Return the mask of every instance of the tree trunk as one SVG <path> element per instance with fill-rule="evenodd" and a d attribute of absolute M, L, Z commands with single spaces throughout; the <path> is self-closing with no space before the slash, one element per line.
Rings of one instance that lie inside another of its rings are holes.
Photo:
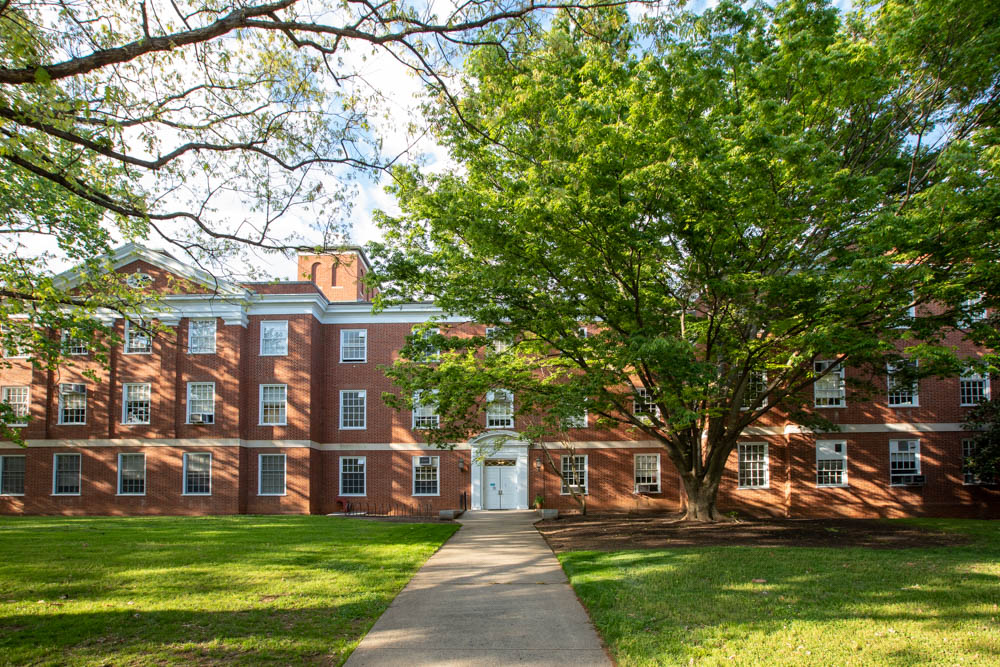
<path fill-rule="evenodd" d="M 718 488 L 718 482 L 711 482 L 699 479 L 690 474 L 681 474 L 686 497 L 684 499 L 685 521 L 712 522 L 721 520 L 725 518 L 718 510 L 716 506 L 716 500 Z"/>

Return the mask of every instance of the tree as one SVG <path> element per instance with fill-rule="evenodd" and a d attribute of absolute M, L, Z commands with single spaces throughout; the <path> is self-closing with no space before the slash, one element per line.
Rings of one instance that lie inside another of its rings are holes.
<path fill-rule="evenodd" d="M 488 340 L 443 326 L 433 344 L 445 351 L 436 365 L 417 362 L 423 340 L 414 338 L 388 373 L 403 390 L 387 402 L 402 408 L 413 391 L 437 391 L 441 424 L 427 439 L 444 447 L 480 429 L 481 397 L 494 386 L 512 390 L 529 435 L 537 439 L 557 439 L 564 419 L 585 409 L 604 424 L 626 429 L 659 443 L 683 481 L 688 519 L 720 519 L 715 502 L 724 467 L 744 429 L 775 413 L 812 428 L 834 429 L 812 406 L 811 384 L 841 367 L 860 370 L 859 391 L 872 391 L 891 365 L 898 383 L 931 374 L 954 374 L 967 362 L 954 354 L 956 340 L 995 341 L 997 323 L 975 317 L 980 308 L 998 306 L 1000 258 L 997 120 L 1000 73 L 993 52 L 1000 34 L 998 15 L 971 1 L 885 0 L 844 16 L 824 2 L 790 2 L 742 7 L 730 1 L 700 15 L 682 12 L 634 27 L 621 12 L 608 11 L 581 21 L 558 20 L 541 36 L 527 35 L 514 56 L 487 46 L 471 50 L 457 115 L 445 104 L 431 109 L 437 129 L 460 168 L 437 176 L 399 167 L 394 188 L 404 214 L 381 217 L 386 243 L 374 246 L 385 301 L 431 297 L 447 314 L 494 326 L 510 345 L 505 352 L 481 353 Z"/>
<path fill-rule="evenodd" d="M 971 432 L 970 445 L 970 455 L 965 462 L 965 470 L 981 483 L 996 484 L 1000 479 L 1000 398 L 981 402 L 968 413 L 964 427 Z"/>
<path fill-rule="evenodd" d="M 149 309 L 148 296 L 107 275 L 106 257 L 117 242 L 152 238 L 172 245 L 191 261 L 223 276 L 227 259 L 251 246 L 267 251 L 304 249 L 318 251 L 339 246 L 350 217 L 354 180 L 361 174 L 380 172 L 396 158 L 384 153 L 375 125 L 379 87 L 364 78 L 364 59 L 377 51 L 418 75 L 443 84 L 454 70 L 449 60 L 456 44 L 502 43 L 531 25 L 525 17 L 550 10 L 586 10 L 586 4 L 570 0 L 487 0 L 458 4 L 440 16 L 421 0 L 378 3 L 295 0 L 141 0 L 0 0 L 0 246 L 0 347 L 29 350 L 34 362 L 49 367 L 64 362 L 58 331 L 82 338 L 100 356 L 114 340 L 96 315 L 105 308 L 138 318 L 140 306 Z M 50 267 L 56 254 L 80 266 L 82 279 L 69 283 L 54 279 Z"/>

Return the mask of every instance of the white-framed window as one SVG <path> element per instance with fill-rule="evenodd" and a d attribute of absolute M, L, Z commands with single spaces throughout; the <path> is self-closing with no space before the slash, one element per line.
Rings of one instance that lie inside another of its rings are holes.
<path fill-rule="evenodd" d="M 17 359 L 28 358 L 30 355 L 30 349 L 27 345 L 12 343 L 11 345 L 2 345 L 3 358 L 12 359 Z M 0 326 L 0 334 L 6 333 L 10 332 L 8 327 Z M 19 342 L 24 343 L 24 341 Z"/>
<path fill-rule="evenodd" d="M 845 373 L 842 365 L 834 361 L 815 361 L 813 370 L 818 374 L 830 369 L 827 374 L 817 379 L 814 383 L 814 407 L 843 407 L 846 401 Z"/>
<path fill-rule="evenodd" d="M 515 423 L 514 416 L 514 397 L 513 392 L 505 389 L 495 389 L 487 392 L 486 401 L 486 428 L 513 428 Z"/>
<path fill-rule="evenodd" d="M 125 327 L 124 354 L 152 354 L 152 338 L 149 332 L 140 326 L 126 319 Z"/>
<path fill-rule="evenodd" d="M 340 390 L 340 429 L 349 430 L 362 430 L 366 428 L 366 390 Z"/>
<path fill-rule="evenodd" d="M 742 489 L 769 488 L 769 468 L 768 443 L 738 443 L 738 487 Z"/>
<path fill-rule="evenodd" d="M 647 424 L 651 424 L 654 416 L 659 420 L 660 414 L 660 410 L 651 391 L 644 387 L 637 387 L 636 393 L 633 397 L 633 413 L 641 421 Z"/>
<path fill-rule="evenodd" d="M 188 352 L 191 354 L 211 354 L 216 352 L 217 319 L 212 318 L 210 319 L 193 319 L 189 320 L 188 332 Z"/>
<path fill-rule="evenodd" d="M 151 383 L 124 383 L 123 387 L 122 414 L 122 424 L 149 424 L 151 409 Z"/>
<path fill-rule="evenodd" d="M 77 383 L 69 384 L 59 384 L 59 418 L 58 423 L 62 425 L 81 425 L 86 424 L 87 408 L 87 390 L 86 385 Z"/>
<path fill-rule="evenodd" d="M 259 454 L 258 461 L 258 496 L 282 496 L 286 494 L 286 454 Z"/>
<path fill-rule="evenodd" d="M 741 405 L 741 410 L 749 410 L 767 390 L 767 375 L 765 370 L 751 370 L 748 378 Z M 761 402 L 760 407 L 767 406 L 767 400 L 765 397 Z"/>
<path fill-rule="evenodd" d="M 567 416 L 563 418 L 562 423 L 565 428 L 587 428 L 588 424 L 588 413 L 585 408 L 580 414 Z"/>
<path fill-rule="evenodd" d="M 989 484 L 991 485 L 996 483 L 996 476 L 983 477 L 972 472 L 971 462 L 975 455 L 976 447 L 975 441 L 971 439 L 962 439 L 962 462 L 963 484 L 968 485 L 978 485 Z"/>
<path fill-rule="evenodd" d="M 419 429 L 438 428 L 440 421 L 439 415 L 437 413 L 437 405 L 435 397 L 438 391 L 434 390 L 425 400 L 423 396 L 429 392 L 416 392 L 413 397 L 413 418 L 412 429 Z"/>
<path fill-rule="evenodd" d="M 648 454 L 636 454 L 634 457 L 634 488 L 636 493 L 660 493 L 660 461 L 659 454 L 653 453 Z"/>
<path fill-rule="evenodd" d="M 53 495 L 80 495 L 81 463 L 81 454 L 54 454 L 53 473 Z"/>
<path fill-rule="evenodd" d="M 339 495 L 344 496 L 366 496 L 366 457 L 362 456 L 340 456 L 340 484 Z"/>
<path fill-rule="evenodd" d="M 988 376 L 984 374 L 969 374 L 960 376 L 960 406 L 974 406 L 983 401 L 988 401 L 990 398 L 990 385 Z"/>
<path fill-rule="evenodd" d="M 288 354 L 288 320 L 268 320 L 260 322 L 260 356 L 282 356 Z"/>
<path fill-rule="evenodd" d="M 587 329 L 585 326 L 577 327 L 577 336 L 582 339 L 587 339 L 589 334 Z"/>
<path fill-rule="evenodd" d="M 187 382 L 187 424 L 214 424 L 215 402 L 215 382 Z"/>
<path fill-rule="evenodd" d="M 846 441 L 838 440 L 836 441 L 816 441 L 817 487 L 848 487 L 847 454 Z"/>
<path fill-rule="evenodd" d="M 26 456 L 22 455 L 5 455 L 0 457 L 0 495 L 13 496 L 23 496 L 25 491 Z"/>
<path fill-rule="evenodd" d="M 18 422 L 9 424 L 9 426 L 16 427 L 22 427 L 27 425 L 30 408 L 29 397 L 29 386 L 4 386 L 0 392 L 0 401 L 10 406 Z"/>
<path fill-rule="evenodd" d="M 207 496 L 212 494 L 212 454 L 208 452 L 189 453 L 183 453 L 183 495 Z"/>
<path fill-rule="evenodd" d="M 981 294 L 963 301 L 962 307 L 965 314 L 961 322 L 966 326 L 970 326 L 975 323 L 983 321 L 987 319 L 987 309 L 982 305 L 983 297 Z"/>
<path fill-rule="evenodd" d="M 287 417 L 287 385 L 283 384 L 260 384 L 259 407 L 260 425 L 285 425 Z"/>
<path fill-rule="evenodd" d="M 413 496 L 440 496 L 439 482 L 440 464 L 440 456 L 414 456 L 412 460 L 413 472 Z"/>
<path fill-rule="evenodd" d="M 343 363 L 365 363 L 367 360 L 367 329 L 346 329 L 340 331 L 340 361 Z"/>
<path fill-rule="evenodd" d="M 145 495 L 146 468 L 145 463 L 145 453 L 119 453 L 118 458 L 118 495 Z"/>
<path fill-rule="evenodd" d="M 588 459 L 587 455 L 561 455 L 561 472 L 562 474 L 561 495 L 569 495 L 571 492 L 570 486 L 577 493 L 588 494 L 588 485 L 589 481 L 588 466 Z"/>
<path fill-rule="evenodd" d="M 439 360 L 440 356 L 440 350 L 434 347 L 430 347 L 424 353 L 414 360 L 421 362 L 435 362 Z M 415 327 L 411 332 L 413 336 L 419 336 L 425 340 L 430 338 L 439 334 L 439 328 L 430 328 L 422 331 Z"/>
<path fill-rule="evenodd" d="M 486 327 L 485 332 L 485 336 L 490 342 L 490 347 L 493 352 L 499 354 L 509 349 L 509 343 L 505 340 L 499 339 L 499 329 L 496 327 Z"/>
<path fill-rule="evenodd" d="M 905 360 L 900 362 L 888 364 L 887 369 L 888 405 L 892 407 L 914 407 L 919 405 L 919 399 L 918 390 L 919 384 L 916 379 L 905 379 L 900 377 L 900 373 L 907 368 L 917 369 L 917 364 L 916 360 L 909 361 Z"/>
<path fill-rule="evenodd" d="M 63 331 L 61 335 L 61 342 L 64 353 L 73 356 L 88 355 L 89 349 L 86 340 L 72 337 L 68 331 Z"/>
<path fill-rule="evenodd" d="M 920 484 L 924 481 L 921 474 L 920 439 L 901 439 L 899 440 L 890 440 L 889 446 L 890 454 L 890 483 L 894 486 Z"/>

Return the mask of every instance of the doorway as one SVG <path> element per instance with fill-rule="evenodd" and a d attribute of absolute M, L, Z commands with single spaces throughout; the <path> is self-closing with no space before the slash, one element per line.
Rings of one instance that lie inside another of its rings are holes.
<path fill-rule="evenodd" d="M 515 459 L 488 459 L 483 462 L 485 498 L 484 506 L 488 510 L 511 509 L 517 508 L 517 468 Z"/>

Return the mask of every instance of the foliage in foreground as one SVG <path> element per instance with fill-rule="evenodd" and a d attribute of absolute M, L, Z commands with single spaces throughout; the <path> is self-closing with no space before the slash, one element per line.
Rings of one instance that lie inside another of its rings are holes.
<path fill-rule="evenodd" d="M 602 553 L 580 551 L 560 554 L 560 560 L 605 642 L 620 665 L 697 664 L 939 664 L 994 665 L 1000 658 L 1000 523 L 992 521 L 911 520 L 921 527 L 967 532 L 975 538 L 970 545 L 920 549 L 884 550 L 867 549 L 718 547 Z"/>
<path fill-rule="evenodd" d="M 181 664 L 232 662 L 245 664 L 323 662 L 341 663 L 420 565 L 456 530 L 454 525 L 400 524 L 315 517 L 110 518 L 4 518 L 0 518 L 0 539 L 5 556 L 0 568 L 0 664 Z"/>

